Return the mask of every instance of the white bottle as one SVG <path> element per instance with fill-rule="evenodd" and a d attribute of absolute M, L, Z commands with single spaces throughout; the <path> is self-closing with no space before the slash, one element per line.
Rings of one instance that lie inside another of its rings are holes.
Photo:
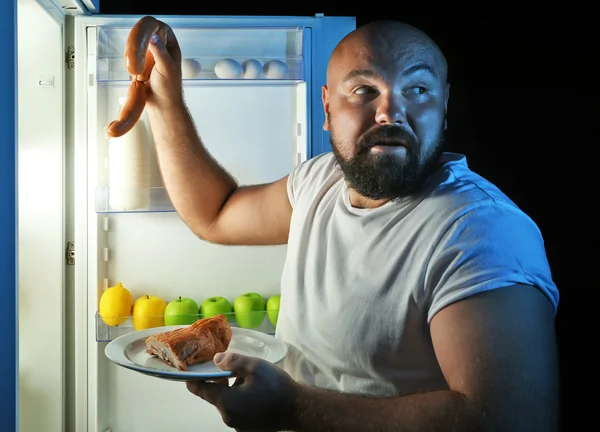
<path fill-rule="evenodd" d="M 136 211 L 149 209 L 151 201 L 150 197 L 151 175 L 150 170 L 151 144 L 144 121 L 141 117 L 131 130 L 121 137 L 109 139 L 108 156 L 109 184 L 109 204 L 113 211 Z M 121 109 L 126 98 L 119 98 L 119 105 Z"/>

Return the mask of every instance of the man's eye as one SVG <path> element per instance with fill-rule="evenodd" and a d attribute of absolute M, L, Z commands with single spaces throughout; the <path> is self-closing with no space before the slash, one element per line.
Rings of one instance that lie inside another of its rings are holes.
<path fill-rule="evenodd" d="M 422 95 L 427 93 L 427 88 L 420 86 L 414 86 L 416 87 L 412 87 L 409 89 L 409 93 L 413 95 Z"/>
<path fill-rule="evenodd" d="M 365 86 L 362 86 L 358 87 L 352 92 L 358 95 L 363 95 L 367 94 L 372 93 L 373 90 L 369 87 Z"/>

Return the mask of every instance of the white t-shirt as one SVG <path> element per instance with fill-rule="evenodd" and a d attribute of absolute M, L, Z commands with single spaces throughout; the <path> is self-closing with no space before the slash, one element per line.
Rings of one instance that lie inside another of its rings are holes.
<path fill-rule="evenodd" d="M 464 155 L 444 153 L 441 167 L 431 178 L 426 189 L 420 196 L 398 203 L 390 202 L 376 209 L 358 209 L 350 205 L 347 187 L 331 153 L 325 153 L 301 164 L 289 175 L 288 192 L 293 209 L 287 255 L 281 281 L 281 307 L 275 336 L 288 344 L 289 354 L 280 365 L 299 382 L 340 391 L 381 396 L 395 396 L 447 387 L 433 350 L 429 329 L 431 318 L 445 306 L 476 293 L 520 283 L 533 285 L 546 294 L 556 311 L 559 295 L 551 276 L 540 231 L 534 222 L 495 186 L 469 169 Z"/>

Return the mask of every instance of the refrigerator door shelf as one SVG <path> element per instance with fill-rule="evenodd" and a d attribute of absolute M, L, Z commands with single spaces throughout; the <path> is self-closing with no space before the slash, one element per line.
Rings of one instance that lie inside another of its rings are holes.
<path fill-rule="evenodd" d="M 255 80 L 276 81 L 281 80 L 304 81 L 306 76 L 304 56 L 304 29 L 300 27 L 238 27 L 234 28 L 218 27 L 173 27 L 182 53 L 182 71 L 184 80 L 208 80 L 227 81 L 234 80 L 251 81 Z M 131 28 L 97 26 L 97 82 L 129 81 L 130 77 L 125 68 L 124 59 L 126 44 Z"/>
<path fill-rule="evenodd" d="M 95 313 L 96 342 L 109 342 L 123 335 L 136 331 L 132 323 L 131 316 L 123 317 L 119 319 L 111 318 L 107 320 L 111 324 L 119 322 L 119 325 L 108 325 L 102 318 L 99 312 Z M 228 316 L 231 327 L 245 328 L 249 328 L 253 330 L 272 335 L 275 335 L 275 328 L 265 311 L 258 311 L 238 314 L 236 319 L 236 313 L 222 314 Z M 157 322 L 155 327 L 164 326 L 163 317 L 155 317 Z M 236 321 L 240 321 L 245 326 L 242 326 Z"/>
<path fill-rule="evenodd" d="M 97 14 L 99 11 L 99 0 L 37 0 L 35 1 L 41 5 L 41 7 L 48 11 L 53 18 L 60 23 L 64 23 L 65 16 L 88 15 Z"/>

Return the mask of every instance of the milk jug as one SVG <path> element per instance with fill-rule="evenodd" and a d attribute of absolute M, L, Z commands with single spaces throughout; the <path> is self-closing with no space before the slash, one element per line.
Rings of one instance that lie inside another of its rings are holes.
<path fill-rule="evenodd" d="M 116 211 L 136 211 L 148 209 L 150 205 L 151 167 L 151 144 L 145 122 L 141 117 L 131 130 L 123 136 L 109 139 L 108 155 L 109 193 L 109 206 Z M 125 98 L 119 98 L 120 109 L 122 108 Z"/>

